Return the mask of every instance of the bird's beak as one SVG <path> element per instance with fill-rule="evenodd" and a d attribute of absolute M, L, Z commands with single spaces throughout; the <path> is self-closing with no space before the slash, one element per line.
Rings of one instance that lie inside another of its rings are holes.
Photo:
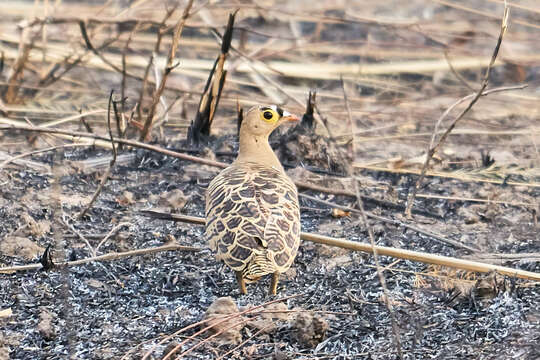
<path fill-rule="evenodd" d="M 283 111 L 283 115 L 282 118 L 284 121 L 295 122 L 300 120 L 299 117 L 286 111 Z"/>

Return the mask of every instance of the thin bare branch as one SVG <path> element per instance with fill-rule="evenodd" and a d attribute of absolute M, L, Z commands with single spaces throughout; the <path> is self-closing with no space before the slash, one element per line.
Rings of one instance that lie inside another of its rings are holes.
<path fill-rule="evenodd" d="M 479 90 L 473 95 L 472 99 L 465 109 L 454 119 L 435 145 L 433 145 L 434 135 L 428 148 L 426 158 L 420 175 L 413 189 L 408 196 L 405 214 L 408 218 L 412 218 L 411 210 L 413 205 L 416 194 L 420 187 L 424 178 L 430 162 L 433 156 L 445 141 L 456 125 L 474 105 L 483 94 L 488 84 L 491 71 L 497 57 L 502 41 L 507 29 L 509 13 L 509 8 L 505 2 L 504 14 L 501 23 L 500 31 L 497 43 L 494 49 L 490 62 L 487 67 L 483 81 Z M 438 125 L 435 125 L 434 134 L 437 132 Z M 440 120 L 436 123 L 439 124 Z"/>

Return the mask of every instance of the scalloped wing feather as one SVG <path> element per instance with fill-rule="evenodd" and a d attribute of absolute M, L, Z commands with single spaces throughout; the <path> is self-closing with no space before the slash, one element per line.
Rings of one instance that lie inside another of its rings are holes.
<path fill-rule="evenodd" d="M 300 214 L 296 187 L 287 175 L 280 170 L 253 163 L 233 164 L 224 170 L 210 183 L 206 198 L 206 236 L 209 241 L 211 249 L 215 251 L 218 260 L 222 260 L 235 271 L 242 271 L 246 281 L 255 281 L 263 275 L 275 272 L 285 272 L 291 265 L 296 255 L 300 241 Z"/>

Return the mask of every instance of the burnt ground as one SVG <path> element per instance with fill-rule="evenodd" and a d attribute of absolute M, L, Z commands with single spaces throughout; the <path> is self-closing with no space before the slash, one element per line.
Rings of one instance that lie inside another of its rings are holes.
<path fill-rule="evenodd" d="M 212 128 L 212 148 L 220 161 L 230 162 L 235 149 L 236 107 L 278 103 L 291 112 L 302 115 L 308 90 L 317 89 L 316 138 L 273 136 L 292 178 L 332 189 L 352 191 L 351 181 L 337 175 L 346 167 L 329 145 L 327 134 L 335 137 L 354 167 L 369 212 L 418 227 L 453 241 L 454 245 L 396 224 L 371 220 L 377 244 L 493 263 L 540 273 L 540 235 L 538 222 L 540 190 L 539 115 L 539 16 L 535 0 L 512 1 L 508 28 L 488 88 L 527 84 L 527 89 L 484 96 L 461 121 L 436 155 L 416 201 L 414 220 L 404 219 L 402 206 L 415 181 L 437 120 L 450 105 L 480 86 L 499 33 L 503 5 L 496 1 L 270 1 L 196 1 L 183 33 L 174 65 L 154 116 L 163 126 L 153 132 L 152 142 L 183 152 L 187 126 L 194 117 L 210 69 L 222 46 L 213 31 L 223 31 L 230 13 L 238 8 L 225 86 Z M 205 188 L 218 169 L 138 149 L 124 149 L 96 202 L 84 219 L 75 218 L 90 200 L 109 161 L 110 151 L 82 144 L 19 159 L 4 166 L 4 160 L 32 150 L 72 144 L 73 139 L 0 130 L 0 268 L 38 263 L 48 245 L 54 262 L 83 259 L 96 255 L 156 247 L 171 242 L 197 247 L 200 251 L 168 251 L 48 270 L 0 272 L 0 359 L 141 359 L 160 359 L 177 344 L 189 340 L 175 356 L 190 359 L 398 359 L 392 326 L 372 256 L 304 241 L 292 269 L 281 280 L 277 298 L 286 298 L 277 317 L 250 312 L 234 330 L 213 338 L 198 325 L 216 299 L 230 296 L 242 311 L 274 299 L 266 295 L 269 279 L 248 286 L 249 295 L 240 296 L 232 272 L 215 261 L 206 244 L 201 226 L 154 219 L 139 213 L 148 209 L 203 216 Z M 144 123 L 155 93 L 154 78 L 165 70 L 158 60 L 144 88 L 145 71 L 155 48 L 159 26 L 168 8 L 163 1 L 6 1 L 0 1 L 0 126 L 28 124 L 107 134 L 106 113 L 109 91 L 121 94 L 120 54 L 126 54 L 125 119 L 141 96 L 142 118 L 133 118 Z M 404 359 L 540 359 L 540 287 L 537 282 L 455 270 L 381 256 L 382 264 Z M 331 208 L 301 197 L 303 230 L 368 243 L 367 231 L 356 215 L 333 217 Z M 170 1 L 181 5 L 168 21 L 159 54 L 165 56 L 172 42 L 171 33 L 185 2 Z M 355 206 L 355 198 L 304 189 L 300 192 L 342 205 Z M 81 21 L 87 22 L 87 34 L 100 58 L 81 36 Z M 445 129 L 462 108 L 456 108 L 440 126 Z M 139 139 L 138 129 L 131 125 L 127 138 Z M 232 302 L 221 298 L 222 310 L 236 308 Z M 153 20 L 153 25 L 132 28 L 135 22 Z M 103 168 L 92 168 L 93 160 L 105 160 Z M 33 44 L 26 54 L 21 43 L 25 39 Z M 190 153 L 213 158 L 211 151 Z"/>
<path fill-rule="evenodd" d="M 88 249 L 81 239 L 59 221 L 62 216 L 95 247 L 117 223 L 130 223 L 98 249 L 100 253 L 158 246 L 173 238 L 180 244 L 201 247 L 201 252 L 166 252 L 46 271 L 29 271 L 0 275 L 0 307 L 11 309 L 12 315 L 2 319 L 2 356 L 7 359 L 122 358 L 139 358 L 164 336 L 201 320 L 205 311 L 217 297 L 231 296 L 239 306 L 259 305 L 270 299 L 266 295 L 268 278 L 248 287 L 249 295 L 239 295 L 233 274 L 216 262 L 207 248 L 200 226 L 150 219 L 136 213 L 142 209 L 160 209 L 168 211 L 179 205 L 182 213 L 203 216 L 205 187 L 214 172 L 210 167 L 206 176 L 193 177 L 189 172 L 195 165 L 158 154 L 138 151 L 129 163 L 116 167 L 88 217 L 78 221 L 72 219 L 90 197 L 98 181 L 96 173 L 84 174 L 69 165 L 77 161 L 109 155 L 95 150 L 79 150 L 33 158 L 38 162 L 51 165 L 56 175 L 47 175 L 13 165 L 1 174 L 2 225 L 0 235 L 5 240 L 12 236 L 27 237 L 42 248 L 52 244 L 54 260 L 90 257 Z M 536 359 L 540 354 L 540 288 L 522 280 L 487 277 L 487 286 L 479 286 L 482 276 L 438 269 L 414 262 L 381 257 L 381 265 L 390 267 L 385 274 L 405 358 L 473 359 Z M 292 269 L 281 282 L 278 297 L 301 294 L 285 302 L 289 309 L 316 311 L 329 326 L 322 341 L 302 342 L 294 321 L 278 321 L 272 332 L 247 339 L 256 332 L 251 324 L 240 332 L 245 344 L 228 358 L 318 358 L 349 359 L 356 358 L 395 359 L 390 317 L 382 299 L 382 290 L 370 255 L 304 242 Z M 481 209 L 476 204 L 425 199 L 418 202 L 417 208 L 433 216 L 416 216 L 416 222 L 449 238 L 481 249 L 480 253 L 531 253 L 540 251 L 540 238 L 526 209 L 514 206 L 495 206 L 489 218 L 487 206 Z M 302 199 L 302 230 L 346 237 L 356 241 L 368 241 L 366 229 L 353 217 L 332 218 L 329 208 Z M 378 244 L 461 257 L 468 253 L 421 234 L 392 225 L 373 222 Z M 442 195 L 455 191 L 516 192 L 512 188 L 432 178 L 430 186 L 433 192 Z M 362 176 L 393 188 L 397 197 L 403 199 L 411 178 L 369 171 Z M 185 358 L 215 358 L 234 346 L 209 342 L 193 350 Z M 531 271 L 540 271 L 538 258 L 505 263 Z M 151 358 L 161 358 L 165 346 L 195 332 L 197 327 L 155 348 Z M 400 212 L 368 204 L 366 210 L 397 219 Z M 30 263 L 17 255 L 9 256 L 2 253 L 0 262 L 3 266 Z M 534 198 L 540 196 L 538 188 L 523 188 L 519 196 Z M 343 204 L 352 204 L 354 199 L 313 194 Z M 184 350 L 210 336 L 204 332 Z M 421 275 L 424 271 L 439 275 L 449 275 L 450 279 Z M 164 201 L 179 193 L 175 189 L 183 192 L 176 203 Z"/>

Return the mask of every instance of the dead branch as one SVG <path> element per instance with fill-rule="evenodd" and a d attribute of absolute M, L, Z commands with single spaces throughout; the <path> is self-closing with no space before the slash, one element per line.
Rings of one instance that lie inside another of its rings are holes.
<path fill-rule="evenodd" d="M 189 128 L 188 133 L 188 141 L 197 144 L 201 141 L 201 135 L 205 136 L 209 136 L 211 127 L 214 117 L 222 92 L 225 82 L 227 73 L 224 69 L 224 65 L 231 45 L 234 23 L 236 12 L 229 14 L 228 23 L 224 34 L 222 38 L 221 52 L 214 63 L 209 75 L 202 95 L 201 96 L 196 115 Z"/>
<path fill-rule="evenodd" d="M 497 43 L 494 49 L 490 62 L 487 67 L 483 81 L 481 86 L 465 109 L 456 117 L 443 134 L 435 145 L 433 144 L 438 125 L 436 125 L 434 129 L 434 134 L 427 150 L 426 159 L 423 165 L 421 173 L 414 187 L 407 200 L 407 207 L 404 214 L 409 218 L 412 218 L 411 209 L 417 192 L 421 185 L 430 162 L 433 156 L 446 139 L 455 126 L 474 105 L 482 95 L 488 84 L 492 68 L 496 59 L 505 33 L 506 33 L 509 14 L 509 6 L 505 3 L 504 13 L 502 18 L 500 31 Z"/>
<path fill-rule="evenodd" d="M 160 246 L 140 249 L 123 252 L 111 252 L 103 255 L 81 259 L 79 260 L 54 263 L 56 268 L 70 267 L 98 261 L 107 261 L 134 256 L 140 256 L 155 253 L 169 251 L 189 251 L 194 252 L 201 251 L 201 248 L 181 245 L 174 243 L 171 243 Z M 34 263 L 34 264 L 14 266 L 4 267 L 0 267 L 0 273 L 13 273 L 18 271 L 37 270 L 41 269 L 43 267 L 41 263 Z"/>
<path fill-rule="evenodd" d="M 459 242 L 446 238 L 439 234 L 419 228 L 419 227 L 402 222 L 398 220 L 391 219 L 370 213 L 366 211 L 367 217 L 375 219 L 383 222 L 388 223 L 402 227 L 407 228 L 414 231 L 428 236 L 441 242 L 454 247 L 469 251 L 474 253 L 479 251 L 479 249 L 473 248 Z M 300 197 L 335 208 L 355 213 L 359 213 L 358 209 L 340 205 L 329 201 L 324 200 L 305 194 L 299 194 Z"/>
<path fill-rule="evenodd" d="M 471 271 L 484 273 L 492 271 L 498 272 L 507 276 L 532 280 L 540 281 L 540 273 L 533 272 L 501 266 L 482 263 L 480 262 L 433 254 L 391 247 L 375 245 L 375 249 L 379 255 L 388 256 L 431 264 L 439 265 Z M 317 234 L 301 232 L 301 237 L 303 240 L 341 248 L 373 254 L 373 249 L 371 244 L 345 240 Z M 142 211 L 142 213 L 156 218 L 201 225 L 205 225 L 205 219 L 201 217 L 190 216 L 179 214 L 172 214 L 149 211 Z"/>

